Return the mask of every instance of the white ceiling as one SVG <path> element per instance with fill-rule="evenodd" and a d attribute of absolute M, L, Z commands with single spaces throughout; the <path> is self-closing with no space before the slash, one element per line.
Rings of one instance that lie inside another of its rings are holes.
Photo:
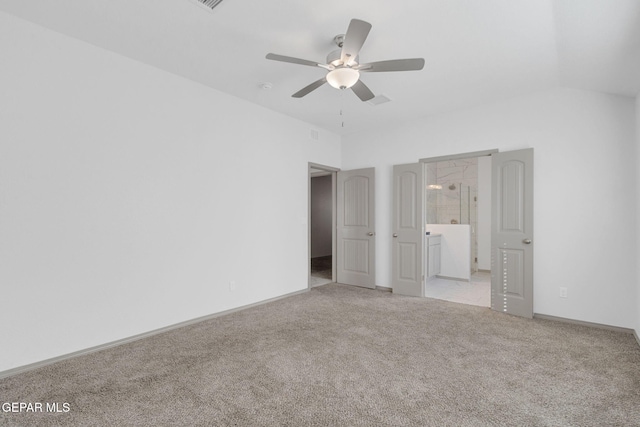
<path fill-rule="evenodd" d="M 349 134 L 373 128 L 396 125 L 415 118 L 468 107 L 560 85 L 635 97 L 640 90 L 640 0 L 411 0 L 393 2 L 377 0 L 326 0 L 319 2 L 292 0 L 224 0 L 212 13 L 200 7 L 193 0 L 0 0 L 0 9 L 51 29 L 187 78 L 340 134 Z M 351 17 L 369 21 L 373 27 L 360 55 L 360 62 L 419 57 L 426 59 L 423 71 L 363 74 L 362 79 L 376 95 L 385 95 L 391 102 L 375 106 L 362 102 L 350 91 L 340 91 L 325 85 L 302 99 L 291 98 L 291 94 L 323 76 L 323 69 L 265 60 L 265 55 L 270 52 L 321 62 L 335 47 L 332 37 L 345 32 Z M 273 83 L 271 90 L 260 89 L 261 82 Z"/>

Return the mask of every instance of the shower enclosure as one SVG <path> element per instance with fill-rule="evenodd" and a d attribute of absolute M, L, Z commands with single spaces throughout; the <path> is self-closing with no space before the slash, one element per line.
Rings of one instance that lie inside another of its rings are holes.
<path fill-rule="evenodd" d="M 470 258 L 471 273 L 477 272 L 478 268 L 477 257 L 478 246 L 477 241 L 477 223 L 478 219 L 477 208 L 477 159 L 465 159 L 439 162 L 427 165 L 427 179 L 426 208 L 428 224 L 465 224 L 470 226 Z"/>

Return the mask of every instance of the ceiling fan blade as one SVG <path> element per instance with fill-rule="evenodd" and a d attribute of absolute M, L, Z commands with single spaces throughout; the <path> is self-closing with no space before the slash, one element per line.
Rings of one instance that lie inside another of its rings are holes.
<path fill-rule="evenodd" d="M 316 62 L 288 56 L 280 55 L 272 53 L 268 53 L 266 56 L 266 59 L 277 61 L 297 64 L 324 68 L 329 69 L 331 68 L 327 65 Z"/>
<path fill-rule="evenodd" d="M 371 29 L 371 24 L 362 20 L 352 19 L 345 35 L 341 53 L 341 60 L 345 65 L 349 65 L 356 58 L 366 39 Z"/>
<path fill-rule="evenodd" d="M 356 95 L 361 99 L 362 102 L 367 101 L 375 97 L 375 96 L 369 88 L 360 80 L 358 80 L 351 88 Z"/>
<path fill-rule="evenodd" d="M 326 77 L 323 77 L 323 78 L 316 81 L 305 87 L 292 95 L 292 97 L 296 98 L 300 98 L 303 97 L 321 86 L 327 82 Z"/>
<path fill-rule="evenodd" d="M 375 62 L 360 65 L 354 68 L 361 72 L 381 72 L 404 71 L 419 70 L 423 69 L 425 62 L 424 58 L 413 58 L 411 59 L 407 59 L 391 60 Z"/>

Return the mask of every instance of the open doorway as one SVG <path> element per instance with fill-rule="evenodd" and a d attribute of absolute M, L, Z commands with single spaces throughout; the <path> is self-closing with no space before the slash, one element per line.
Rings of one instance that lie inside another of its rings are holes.
<path fill-rule="evenodd" d="M 426 221 L 425 254 L 428 261 L 424 295 L 433 298 L 486 307 L 491 307 L 491 156 L 485 155 L 478 157 L 454 158 L 442 158 L 427 162 L 425 174 L 426 185 L 425 202 Z"/>
<path fill-rule="evenodd" d="M 448 231 L 459 233 L 461 224 L 434 224 L 427 221 L 426 190 L 431 184 L 435 190 L 442 184 L 427 183 L 426 171 L 428 164 L 441 161 L 491 156 L 491 171 L 490 186 L 479 185 L 479 189 L 490 188 L 490 210 L 491 225 L 489 258 L 491 275 L 490 306 L 492 310 L 527 318 L 533 318 L 533 148 L 502 152 L 495 150 L 424 159 L 417 163 L 393 166 L 392 245 L 392 284 L 394 293 L 410 296 L 425 296 L 425 288 L 428 282 L 435 278 L 448 280 L 461 278 L 465 283 L 465 275 L 471 276 L 470 257 L 470 232 L 465 238 L 469 250 L 456 259 L 468 266 L 459 273 L 447 273 L 445 260 L 453 246 L 448 244 L 447 235 L 434 227 L 449 227 Z M 478 203 L 483 199 L 479 194 Z M 478 241 L 479 251 L 482 244 Z"/>
<path fill-rule="evenodd" d="M 308 197 L 308 254 L 309 288 L 332 282 L 375 289 L 375 168 L 341 171 L 336 168 L 309 163 Z M 326 187 L 326 183 L 315 179 L 330 176 L 331 180 L 330 193 Z M 330 233 L 327 231 L 329 211 L 331 215 Z M 327 251 L 329 239 L 331 243 L 331 253 Z M 329 268 L 332 272 L 329 279 Z"/>
<path fill-rule="evenodd" d="M 335 225 L 336 175 L 337 169 L 315 164 L 309 164 L 309 171 L 309 287 L 321 286 L 328 283 L 335 282 L 336 267 L 335 246 Z"/>

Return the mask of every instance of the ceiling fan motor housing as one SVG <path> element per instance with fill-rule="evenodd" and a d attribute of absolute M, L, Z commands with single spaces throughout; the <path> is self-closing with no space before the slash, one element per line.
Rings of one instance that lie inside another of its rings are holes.
<path fill-rule="evenodd" d="M 341 49 L 338 49 L 333 51 L 329 53 L 326 59 L 326 63 L 335 66 L 343 65 L 341 63 L 341 53 L 342 53 Z M 359 56 L 358 54 L 352 62 L 351 60 L 351 66 L 357 65 L 359 62 Z"/>

